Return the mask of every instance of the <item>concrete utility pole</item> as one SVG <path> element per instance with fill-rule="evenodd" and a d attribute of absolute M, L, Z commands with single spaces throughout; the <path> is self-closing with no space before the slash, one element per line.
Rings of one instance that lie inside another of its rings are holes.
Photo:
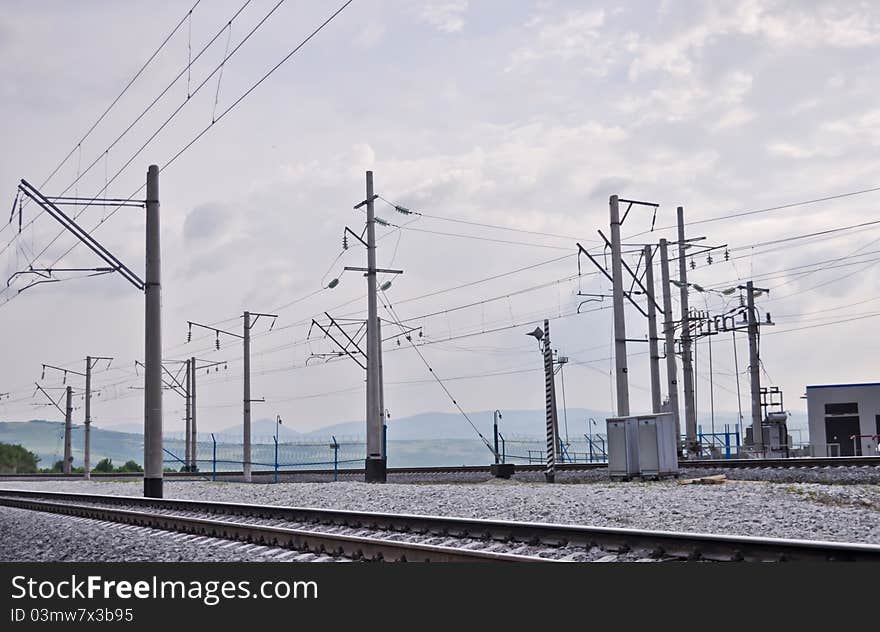
<path fill-rule="evenodd" d="M 382 432 L 381 455 L 387 466 L 387 422 L 386 411 L 384 403 L 384 374 L 382 357 L 381 352 L 381 342 L 382 338 L 381 329 L 382 318 L 376 318 L 377 332 L 377 337 L 379 341 L 378 379 L 378 386 L 379 408 L 382 420 Z"/>
<path fill-rule="evenodd" d="M 652 412 L 660 414 L 662 403 L 660 380 L 660 362 L 658 343 L 657 322 L 655 300 L 655 286 L 653 274 L 653 250 L 651 245 L 644 246 L 645 270 L 645 279 L 648 296 L 647 311 L 648 309 L 649 346 L 652 404 Z"/>
<path fill-rule="evenodd" d="M 546 431 L 546 456 L 547 468 L 545 472 L 545 480 L 549 483 L 555 483 L 556 464 L 559 441 L 557 410 L 555 391 L 555 381 L 553 364 L 553 355 L 550 340 L 549 320 L 544 319 L 543 351 L 545 375 Z"/>
<path fill-rule="evenodd" d="M 145 380 L 144 392 L 145 410 L 144 435 L 144 497 L 163 498 L 162 409 L 161 296 L 160 216 L 158 166 L 150 165 L 147 175 L 146 206 L 146 257 L 145 280 Z"/>
<path fill-rule="evenodd" d="M 243 389 L 243 477 L 245 482 L 251 482 L 252 478 L 251 457 L 251 408 L 250 367 L 250 312 L 245 311 L 243 317 L 243 364 L 244 368 Z"/>
<path fill-rule="evenodd" d="M 90 480 L 90 469 L 91 465 L 90 446 L 91 403 L 91 380 L 92 358 L 87 355 L 86 360 L 85 395 L 84 442 L 84 476 L 86 480 Z"/>
<path fill-rule="evenodd" d="M 752 281 L 748 281 L 746 285 L 748 320 L 748 332 L 750 356 L 750 363 L 749 367 L 750 379 L 752 426 L 753 443 L 756 450 L 763 452 L 762 414 L 761 407 L 760 384 L 760 361 L 758 343 L 759 327 L 754 305 L 754 287 Z"/>
<path fill-rule="evenodd" d="M 381 406 L 383 400 L 381 368 L 382 364 L 381 355 L 380 326 L 378 322 L 377 307 L 377 285 L 374 200 L 373 171 L 366 171 L 367 255 L 368 312 L 366 330 L 367 339 L 366 416 L 367 453 L 365 467 L 365 482 L 385 482 L 387 477 L 387 460 L 382 451 L 383 413 Z"/>
<path fill-rule="evenodd" d="M 196 402 L 196 358 L 192 357 L 189 364 L 190 380 L 189 384 L 190 404 L 190 408 L 189 412 L 190 416 L 190 465 L 191 471 L 197 471 L 197 447 Z"/>
<path fill-rule="evenodd" d="M 678 241 L 679 269 L 681 316 L 681 324 L 682 328 L 681 337 L 682 357 L 684 384 L 686 443 L 687 448 L 692 454 L 698 452 L 697 427 L 694 390 L 694 382 L 692 358 L 692 342 L 689 327 L 689 309 L 687 273 L 685 254 L 686 243 L 685 239 L 684 210 L 680 205 L 677 209 Z"/>
<path fill-rule="evenodd" d="M 668 244 L 666 239 L 660 239 L 661 277 L 663 292 L 663 308 L 665 313 L 664 322 L 664 331 L 666 351 L 666 371 L 669 402 L 675 422 L 677 442 L 681 437 L 677 374 L 677 366 L 675 350 L 674 321 L 672 311 L 671 289 L 668 254 Z"/>
<path fill-rule="evenodd" d="M 187 320 L 189 331 L 186 342 L 190 341 L 193 326 L 209 330 L 216 334 L 216 348 L 220 350 L 220 333 L 242 340 L 243 344 L 243 442 L 242 446 L 243 450 L 242 460 L 243 470 L 243 477 L 246 482 L 251 482 L 252 478 L 251 455 L 251 402 L 264 402 L 265 398 L 253 399 L 251 395 L 250 353 L 250 332 L 261 316 L 273 319 L 270 332 L 278 315 L 246 311 L 243 314 L 243 329 L 242 334 L 238 334 L 211 326 Z M 196 368 L 195 358 L 192 358 L 191 370 L 193 391 L 195 387 L 195 374 Z M 217 365 L 226 362 L 216 362 L 201 366 L 204 368 Z M 195 404 L 190 408 L 190 414 L 194 416 Z M 194 434 L 194 430 L 190 427 L 190 432 Z M 193 436 L 190 441 L 195 441 Z"/>
<path fill-rule="evenodd" d="M 91 386 L 91 374 L 92 370 L 98 361 L 104 360 L 108 360 L 108 367 L 113 358 L 109 357 L 98 357 L 86 356 L 85 386 L 85 408 L 84 431 L 84 476 L 86 480 L 90 479 L 91 458 L 90 449 L 91 400 L 92 391 Z"/>
<path fill-rule="evenodd" d="M 84 437 L 84 476 L 87 480 L 90 479 L 91 458 L 90 449 L 91 400 L 92 391 L 91 386 L 91 374 L 92 370 L 99 360 L 113 361 L 111 357 L 97 357 L 87 356 L 85 359 L 85 372 L 83 373 L 74 370 L 56 366 L 49 364 L 42 364 L 44 378 L 46 369 L 50 369 L 64 373 L 64 381 L 65 385 L 68 374 L 79 376 L 85 378 L 85 385 L 84 398 L 85 402 Z"/>
<path fill-rule="evenodd" d="M 191 471 L 192 458 L 191 443 L 191 425 L 192 417 L 191 413 L 192 399 L 191 393 L 192 385 L 192 375 L 189 358 L 184 361 L 186 374 L 185 377 L 185 452 L 184 467 L 185 471 Z"/>
<path fill-rule="evenodd" d="M 626 416 L 630 415 L 627 364 L 626 335 L 622 270 L 620 229 L 619 200 L 618 195 L 612 195 L 609 202 L 610 210 L 610 223 L 612 258 L 612 276 L 615 350 L 617 406 L 617 416 Z"/>
<path fill-rule="evenodd" d="M 72 387 L 67 385 L 66 390 L 65 425 L 64 436 L 64 458 L 62 466 L 62 471 L 66 476 L 71 474 L 72 457 L 71 444 L 72 420 L 72 413 L 73 409 L 72 402 Z"/>

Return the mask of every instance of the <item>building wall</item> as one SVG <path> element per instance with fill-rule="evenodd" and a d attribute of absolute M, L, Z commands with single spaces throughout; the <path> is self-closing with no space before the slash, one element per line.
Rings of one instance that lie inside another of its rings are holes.
<path fill-rule="evenodd" d="M 864 384 L 862 385 L 823 385 L 806 387 L 810 441 L 815 456 L 825 456 L 827 442 L 825 420 L 825 404 L 857 402 L 860 430 L 859 434 L 866 435 L 878 434 L 876 416 L 880 414 L 880 384 Z M 877 455 L 877 440 L 866 437 L 861 437 L 861 455 Z"/>

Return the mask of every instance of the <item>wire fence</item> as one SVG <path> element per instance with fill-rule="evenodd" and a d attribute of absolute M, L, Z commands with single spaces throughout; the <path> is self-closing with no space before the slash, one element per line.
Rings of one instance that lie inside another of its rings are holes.
<path fill-rule="evenodd" d="M 276 446 L 274 439 L 270 442 L 258 439 L 251 444 L 250 462 L 252 471 L 264 471 L 310 469 L 339 469 L 363 467 L 366 448 L 364 441 L 348 441 L 331 439 L 324 441 L 279 441 Z M 210 435 L 206 437 L 200 436 L 195 445 L 195 458 L 190 460 L 199 472 L 218 472 L 241 471 L 245 462 L 241 440 Z M 185 439 L 181 438 L 164 439 L 165 458 L 164 463 L 166 468 L 174 470 L 188 470 Z"/>
<path fill-rule="evenodd" d="M 366 442 L 360 437 L 332 437 L 320 439 L 287 441 L 281 440 L 276 443 L 275 438 L 256 437 L 252 440 L 250 462 L 252 472 L 292 471 L 316 469 L 338 470 L 363 468 L 366 454 Z M 494 461 L 494 455 L 482 442 L 469 439 L 448 440 L 405 440 L 389 441 L 387 445 L 388 465 L 394 467 L 485 465 Z M 180 433 L 168 435 L 164 438 L 164 466 L 167 470 L 180 471 L 195 470 L 206 473 L 241 472 L 245 462 L 241 436 L 199 435 L 195 448 L 194 458 L 187 459 L 185 437 Z M 543 438 L 529 437 L 505 437 L 500 434 L 499 455 L 501 462 L 537 464 L 546 462 L 546 443 Z M 596 434 L 560 443 L 557 463 L 607 462 L 606 436 Z"/>

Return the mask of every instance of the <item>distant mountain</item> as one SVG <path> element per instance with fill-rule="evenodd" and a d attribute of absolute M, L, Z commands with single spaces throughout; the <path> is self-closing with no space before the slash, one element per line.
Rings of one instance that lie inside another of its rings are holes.
<path fill-rule="evenodd" d="M 482 464 L 488 462 L 491 453 L 462 414 L 434 412 L 389 420 L 388 437 L 389 466 Z M 334 434 L 342 447 L 338 455 L 342 467 L 360 467 L 363 457 L 364 421 L 353 421 L 335 424 L 308 432 L 298 432 L 288 426 L 297 423 L 292 420 L 279 428 L 282 444 L 279 460 L 282 464 L 321 467 L 331 467 L 334 455 L 329 439 Z M 63 423 L 34 420 L 27 422 L 0 422 L 0 442 L 21 445 L 40 456 L 40 467 L 50 467 L 63 456 Z M 545 420 L 543 411 L 513 410 L 501 412 L 500 431 L 506 440 L 507 454 L 521 462 L 532 457 L 541 460 L 544 447 Z M 130 459 L 142 464 L 143 458 L 142 427 L 138 424 L 127 424 L 108 428 L 92 427 L 92 464 L 107 456 L 118 466 Z M 604 433 L 607 413 L 588 409 L 573 408 L 564 413 L 559 413 L 559 428 L 562 438 L 571 440 L 570 451 L 583 454 L 586 448 L 584 433 Z M 270 467 L 274 460 L 274 436 L 276 425 L 273 419 L 258 419 L 252 423 L 253 459 L 259 469 Z M 216 433 L 218 469 L 234 469 L 241 456 L 241 425 L 235 425 Z M 184 451 L 181 432 L 165 434 L 166 464 L 177 467 Z M 470 420 L 488 442 L 492 441 L 493 410 L 467 413 Z M 807 441 L 805 414 L 797 411 L 789 421 L 789 431 L 795 441 Z M 213 450 L 209 433 L 201 432 L 199 439 L 199 457 L 202 469 L 210 469 L 210 459 Z M 82 465 L 83 426 L 75 424 L 72 430 L 72 449 L 75 467 Z M 715 428 L 720 433 L 727 425 L 733 430 L 738 416 L 734 413 L 716 413 Z M 711 420 L 701 413 L 700 424 L 703 432 L 710 432 Z M 127 426 L 136 431 L 131 433 L 119 431 Z"/>
<path fill-rule="evenodd" d="M 36 454 L 40 458 L 39 467 L 51 467 L 57 461 L 63 459 L 64 443 L 64 424 L 60 422 L 52 422 L 41 420 L 34 420 L 27 422 L 0 422 L 0 443 L 19 444 Z M 91 461 L 93 465 L 105 457 L 113 459 L 114 464 L 121 465 L 131 458 L 139 463 L 143 462 L 143 435 L 101 429 L 93 425 L 91 433 Z M 71 443 L 74 467 L 83 466 L 84 427 L 74 423 L 71 433 Z"/>
<path fill-rule="evenodd" d="M 109 431 L 136 434 L 142 435 L 144 426 L 142 421 L 139 423 L 127 423 L 108 425 L 106 426 L 103 424 L 98 425 L 93 423 L 92 427 L 93 429 L 98 428 Z"/>
<path fill-rule="evenodd" d="M 489 437 L 493 430 L 494 411 L 468 412 L 467 419 L 460 413 L 429 412 L 401 418 L 388 420 L 388 440 L 424 440 L 473 439 L 478 437 L 468 420 L 485 436 Z M 519 436 L 540 437 L 544 435 L 546 427 L 544 411 L 512 410 L 502 412 L 502 418 L 499 424 L 500 432 L 506 436 Z M 280 436 L 284 439 L 297 440 L 327 439 L 333 434 L 339 439 L 365 436 L 365 423 L 359 420 L 337 423 L 306 432 L 296 432 L 282 423 Z M 604 432 L 604 420 L 609 413 L 594 410 L 575 408 L 567 411 L 570 433 L 579 436 L 587 431 L 587 421 L 591 416 L 596 422 L 593 432 Z M 252 436 L 274 436 L 275 420 L 262 419 L 252 422 Z M 241 424 L 219 431 L 225 437 L 241 434 Z M 559 416 L 560 432 L 564 431 L 564 417 L 561 410 Z"/>

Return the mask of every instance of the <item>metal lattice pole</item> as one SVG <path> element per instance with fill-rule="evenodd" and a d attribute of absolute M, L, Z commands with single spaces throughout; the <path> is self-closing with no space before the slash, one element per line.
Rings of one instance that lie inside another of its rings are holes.
<path fill-rule="evenodd" d="M 549 483 L 555 482 L 555 478 L 558 444 L 558 431 L 557 410 L 555 392 L 555 383 L 553 367 L 553 355 L 550 340 L 549 320 L 545 319 L 544 324 L 543 350 L 544 358 L 545 380 L 546 428 L 547 435 L 546 450 L 546 463 L 545 480 Z"/>

